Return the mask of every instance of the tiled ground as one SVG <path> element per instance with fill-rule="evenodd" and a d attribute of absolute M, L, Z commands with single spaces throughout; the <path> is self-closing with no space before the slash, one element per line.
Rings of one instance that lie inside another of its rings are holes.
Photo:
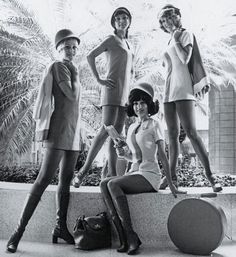
<path fill-rule="evenodd" d="M 128 256 L 125 254 L 117 253 L 115 249 L 108 249 L 92 251 L 83 251 L 74 249 L 71 245 L 61 244 L 56 245 L 43 243 L 35 243 L 23 241 L 20 243 L 18 251 L 14 254 L 6 253 L 5 248 L 6 244 L 6 240 L 0 240 L 0 257 L 7 257 L 11 256 L 18 257 L 80 257 L 115 257 Z M 165 248 L 159 249 L 142 245 L 139 252 L 138 256 L 143 257 L 193 257 L 197 255 L 184 254 L 174 248 L 165 249 Z M 226 241 L 209 256 L 214 257 L 236 257 L 236 242 Z"/>

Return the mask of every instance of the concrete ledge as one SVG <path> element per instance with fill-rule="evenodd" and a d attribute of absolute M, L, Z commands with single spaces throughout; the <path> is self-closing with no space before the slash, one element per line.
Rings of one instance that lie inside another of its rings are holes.
<path fill-rule="evenodd" d="M 136 195 L 129 195 L 128 198 L 134 228 L 140 236 L 143 243 L 152 245 L 173 246 L 169 238 L 167 230 L 167 222 L 168 216 L 172 208 L 175 204 L 183 199 L 193 197 L 199 198 L 201 193 L 211 192 L 211 188 L 183 188 L 188 191 L 188 195 L 179 195 L 176 200 L 171 194 L 169 190 L 161 191 L 157 193 L 148 193 Z M 0 182 L 0 211 L 1 229 L 0 238 L 5 239 L 9 238 L 17 223 L 23 204 L 25 197 L 31 186 L 30 184 L 10 183 Z M 50 185 L 43 195 L 40 203 L 28 225 L 22 240 L 44 242 L 51 242 L 51 232 L 55 223 L 55 213 L 56 209 L 55 202 L 55 196 L 56 186 Z M 68 226 L 71 232 L 77 217 L 81 215 L 91 216 L 106 210 L 105 206 L 103 202 L 99 187 L 82 187 L 78 189 L 71 187 L 71 198 L 68 215 Z M 223 193 L 219 193 L 215 200 L 223 209 L 226 215 L 228 224 L 227 231 L 227 235 L 226 239 L 236 240 L 236 187 L 228 187 L 224 189 Z M 113 232 L 113 239 L 117 238 Z"/>

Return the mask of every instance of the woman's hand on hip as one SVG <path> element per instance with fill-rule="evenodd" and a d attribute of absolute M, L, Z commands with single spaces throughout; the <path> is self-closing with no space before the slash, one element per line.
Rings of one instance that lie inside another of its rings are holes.
<path fill-rule="evenodd" d="M 109 79 L 102 79 L 98 78 L 97 80 L 99 84 L 101 84 L 103 86 L 107 87 L 109 89 L 115 88 L 115 82 L 113 80 Z"/>
<path fill-rule="evenodd" d="M 210 87 L 207 85 L 203 87 L 202 90 L 195 94 L 195 97 L 200 100 L 204 98 L 204 95 L 208 92 L 209 92 Z"/>

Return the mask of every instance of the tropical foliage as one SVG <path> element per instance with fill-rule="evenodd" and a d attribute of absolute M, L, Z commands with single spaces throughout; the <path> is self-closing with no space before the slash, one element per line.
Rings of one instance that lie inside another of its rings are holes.
<path fill-rule="evenodd" d="M 130 9 L 133 15 L 132 25 L 130 31 L 130 39 L 134 47 L 135 57 L 135 71 L 134 82 L 138 80 L 145 80 L 155 85 L 157 98 L 161 101 L 162 97 L 164 78 L 161 58 L 163 49 L 168 41 L 168 35 L 159 30 L 156 18 L 157 12 L 164 5 L 166 1 L 154 1 L 132 0 L 128 2 L 115 0 L 67 1 L 63 0 L 43 1 L 30 0 L 26 1 L 20 0 L 0 0 L 0 39 L 0 137 L 0 161 L 12 162 L 14 156 L 23 154 L 29 150 L 34 136 L 34 123 L 32 119 L 32 110 L 42 76 L 46 66 L 57 57 L 53 47 L 53 37 L 57 30 L 66 27 L 71 28 L 82 38 L 77 62 L 80 72 L 81 84 L 83 88 L 82 115 L 84 132 L 82 134 L 85 139 L 87 134 L 91 136 L 99 128 L 101 119 L 101 111 L 98 106 L 99 102 L 100 88 L 91 73 L 85 58 L 87 52 L 104 39 L 105 36 L 112 33 L 112 29 L 109 24 L 112 11 L 118 6 L 125 5 Z M 186 10 L 194 11 L 196 17 L 200 12 L 203 18 L 192 22 L 192 29 L 197 36 L 203 57 L 213 85 L 217 87 L 230 84 L 235 85 L 235 71 L 236 63 L 235 40 L 236 31 L 235 16 L 233 12 L 233 1 L 229 0 L 219 8 L 214 1 L 211 15 L 200 4 L 196 5 L 190 1 L 177 1 L 173 3 Z M 100 74 L 105 74 L 106 68 L 103 55 L 98 61 Z M 48 6 L 40 13 L 39 9 L 32 11 L 33 3 L 38 6 L 42 5 Z M 204 113 L 206 108 L 199 103 L 200 108 Z M 217 12 L 217 18 L 212 18 Z M 221 12 L 217 11 L 217 7 Z"/>

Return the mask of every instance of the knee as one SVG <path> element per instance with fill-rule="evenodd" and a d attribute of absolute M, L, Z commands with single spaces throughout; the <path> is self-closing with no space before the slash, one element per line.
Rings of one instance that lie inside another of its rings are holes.
<path fill-rule="evenodd" d="M 107 183 L 107 187 L 110 193 L 112 193 L 116 192 L 119 187 L 119 186 L 118 182 L 114 179 L 112 180 L 111 180 Z"/>
<path fill-rule="evenodd" d="M 189 138 L 189 139 L 196 140 L 198 138 L 198 134 L 196 129 L 190 128 L 188 128 L 185 130 L 187 135 Z"/>
<path fill-rule="evenodd" d="M 174 141 L 172 140 L 176 141 L 178 138 L 179 134 L 179 130 L 177 129 L 171 129 L 169 134 L 168 132 L 169 141 L 170 140 Z"/>
<path fill-rule="evenodd" d="M 107 185 L 109 181 L 109 179 L 105 179 L 101 181 L 100 184 L 100 188 L 102 193 L 106 192 L 108 189 Z"/>
<path fill-rule="evenodd" d="M 35 182 L 35 185 L 39 186 L 37 187 L 42 187 L 46 188 L 50 183 L 51 180 L 47 177 L 38 177 Z"/>

